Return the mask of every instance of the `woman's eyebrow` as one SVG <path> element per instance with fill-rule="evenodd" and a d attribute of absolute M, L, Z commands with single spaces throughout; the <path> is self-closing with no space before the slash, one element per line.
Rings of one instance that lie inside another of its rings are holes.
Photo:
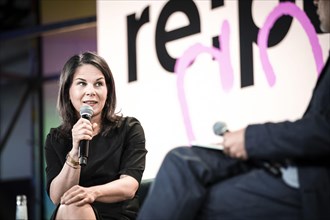
<path fill-rule="evenodd" d="M 101 77 L 97 79 L 95 80 L 97 81 L 106 79 L 103 77 Z"/>
<path fill-rule="evenodd" d="M 86 81 L 85 79 L 81 78 L 77 78 L 73 80 L 77 80 Z"/>

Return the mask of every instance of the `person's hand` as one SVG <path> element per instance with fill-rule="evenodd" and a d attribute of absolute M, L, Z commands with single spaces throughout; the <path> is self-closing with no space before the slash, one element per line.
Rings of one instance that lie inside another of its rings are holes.
<path fill-rule="evenodd" d="M 60 203 L 65 205 L 74 204 L 78 206 L 81 206 L 86 204 L 90 204 L 94 202 L 95 201 L 95 197 L 94 193 L 89 189 L 91 188 L 84 187 L 77 185 L 74 186 L 64 193 L 62 197 Z"/>
<path fill-rule="evenodd" d="M 244 160 L 248 159 L 248 156 L 245 147 L 245 142 L 244 137 L 245 133 L 245 129 L 242 129 L 237 131 L 231 132 L 226 132 L 223 136 L 223 143 L 224 153 L 230 157 Z"/>
<path fill-rule="evenodd" d="M 79 144 L 81 140 L 91 140 L 93 137 L 95 133 L 94 131 L 97 130 L 97 125 L 95 122 L 92 126 L 92 124 L 89 120 L 82 118 L 80 118 L 73 127 L 72 130 L 72 138 L 73 148 L 76 150 L 78 150 Z"/>

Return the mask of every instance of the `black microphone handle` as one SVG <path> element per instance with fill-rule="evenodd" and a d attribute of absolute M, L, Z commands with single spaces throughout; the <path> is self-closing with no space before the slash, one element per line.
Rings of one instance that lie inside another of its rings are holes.
<path fill-rule="evenodd" d="M 87 140 L 82 140 L 80 141 L 79 152 L 79 163 L 81 166 L 85 166 L 87 165 L 87 161 L 89 152 L 89 141 Z M 84 114 L 80 117 L 90 120 L 91 116 L 87 114 Z"/>
<path fill-rule="evenodd" d="M 80 140 L 79 153 L 79 164 L 82 166 L 86 166 L 87 164 L 88 155 L 89 151 L 89 141 L 87 140 L 82 140 L 81 142 Z"/>
<path fill-rule="evenodd" d="M 87 164 L 88 155 L 89 149 L 89 140 L 81 140 L 79 144 L 79 162 L 80 166 L 86 166 Z M 94 112 L 92 107 L 88 105 L 84 105 L 80 107 L 80 115 L 81 117 L 90 121 L 92 116 Z"/>

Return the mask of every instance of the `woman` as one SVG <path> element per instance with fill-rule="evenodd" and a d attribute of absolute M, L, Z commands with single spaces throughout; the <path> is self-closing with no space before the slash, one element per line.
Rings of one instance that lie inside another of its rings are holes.
<path fill-rule="evenodd" d="M 57 207 L 52 216 L 55 219 L 135 219 L 139 206 L 136 194 L 145 166 L 145 159 L 146 155 L 144 130 L 138 120 L 132 117 L 123 117 L 115 113 L 116 101 L 115 83 L 110 69 L 103 58 L 94 53 L 87 52 L 71 57 L 65 64 L 61 73 L 57 105 L 63 123 L 57 128 L 52 128 L 46 139 L 45 151 L 46 157 L 47 191 L 52 201 Z M 88 163 L 84 166 L 79 166 L 79 145 L 82 140 L 89 140 L 89 152 Z M 79 111 L 84 104 L 92 107 L 93 113 L 90 120 L 81 117 Z"/>

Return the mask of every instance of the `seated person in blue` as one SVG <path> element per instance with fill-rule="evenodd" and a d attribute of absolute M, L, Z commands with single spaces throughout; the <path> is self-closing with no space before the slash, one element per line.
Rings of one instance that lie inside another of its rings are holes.
<path fill-rule="evenodd" d="M 330 64 L 329 57 L 315 87 L 308 107 L 301 119 L 292 122 L 288 121 L 276 123 L 254 124 L 238 131 L 226 132 L 223 137 L 223 151 L 195 147 L 178 147 L 171 150 L 166 156 L 161 166 L 138 215 L 138 220 L 190 220 L 194 219 L 209 220 L 235 219 L 250 220 L 263 219 L 290 220 L 330 220 Z M 315 0 L 314 2 L 317 7 L 322 30 L 330 33 L 330 0 Z M 280 176 L 272 174 L 264 165 L 263 160 L 275 162 L 281 172 Z"/>

